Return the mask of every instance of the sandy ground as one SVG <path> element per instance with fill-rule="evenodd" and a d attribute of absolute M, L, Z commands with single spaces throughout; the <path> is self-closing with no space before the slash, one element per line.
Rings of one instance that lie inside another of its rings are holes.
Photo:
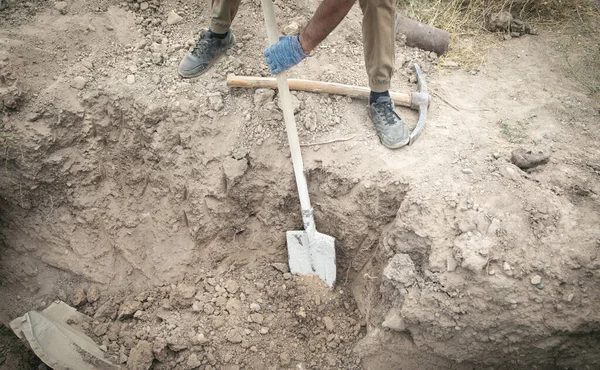
<path fill-rule="evenodd" d="M 11 2 L 0 13 L 0 164 L 0 319 L 5 323 L 29 310 L 43 308 L 56 299 L 67 301 L 95 320 L 84 328 L 114 359 L 132 369 L 366 369 L 597 368 L 598 362 L 600 215 L 600 114 L 598 101 L 572 73 L 562 48 L 572 42 L 577 30 L 550 32 L 499 42 L 478 69 L 445 68 L 435 55 L 398 45 L 394 90 L 408 92 L 416 88 L 412 62 L 418 62 L 426 73 L 433 99 L 426 129 L 415 145 L 392 152 L 379 144 L 362 100 L 295 92 L 296 115 L 302 144 L 333 143 L 304 146 L 305 163 L 319 230 L 337 238 L 338 283 L 332 291 L 286 272 L 285 231 L 302 227 L 282 118 L 275 92 L 226 88 L 227 74 L 268 76 L 261 54 L 266 43 L 259 3 L 244 0 L 234 27 L 239 42 L 207 75 L 187 82 L 176 76 L 176 66 L 211 13 L 204 2 L 173 1 L 125 2 L 77 0 L 57 5 L 47 1 Z M 358 8 L 291 76 L 366 86 Z M 309 19 L 318 2 L 276 2 L 280 28 L 292 33 Z M 0 369 L 26 368 L 34 358 L 16 356 L 10 336 L 2 334 Z M 416 113 L 399 107 L 399 113 L 414 125 Z M 183 18 L 174 25 L 166 22 L 173 10 Z M 571 66 L 582 58 L 569 54 Z"/>

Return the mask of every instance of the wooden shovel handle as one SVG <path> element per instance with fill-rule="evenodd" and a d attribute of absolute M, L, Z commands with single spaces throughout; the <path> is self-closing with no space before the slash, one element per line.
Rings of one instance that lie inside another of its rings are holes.
<path fill-rule="evenodd" d="M 334 83 L 315 81 L 300 79 L 288 79 L 289 88 L 292 90 L 312 92 L 336 95 L 350 96 L 356 98 L 368 98 L 370 93 L 370 89 L 364 87 Z M 244 76 L 229 75 L 227 78 L 227 85 L 231 87 L 262 88 L 277 89 L 277 81 L 275 78 Z M 407 107 L 411 107 L 412 95 L 404 93 L 390 92 L 391 98 L 396 104 Z"/>

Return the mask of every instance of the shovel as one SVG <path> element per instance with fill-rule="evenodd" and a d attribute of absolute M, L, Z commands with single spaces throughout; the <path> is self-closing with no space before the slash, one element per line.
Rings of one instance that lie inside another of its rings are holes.
<path fill-rule="evenodd" d="M 313 211 L 311 204 L 306 180 L 303 170 L 303 163 L 296 125 L 286 73 L 284 72 L 277 75 L 277 81 L 291 154 L 296 182 L 298 190 L 304 227 L 304 231 L 286 231 L 290 272 L 299 275 L 316 275 L 326 283 L 329 287 L 333 287 L 336 279 L 335 250 L 335 239 L 331 236 L 320 233 L 316 230 Z M 274 44 L 278 42 L 279 33 L 277 27 L 272 0 L 261 0 L 268 35 L 269 43 Z"/>

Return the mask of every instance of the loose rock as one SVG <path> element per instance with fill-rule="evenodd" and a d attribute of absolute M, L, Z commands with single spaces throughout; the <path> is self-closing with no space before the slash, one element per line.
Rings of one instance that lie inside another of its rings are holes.
<path fill-rule="evenodd" d="M 412 260 L 408 254 L 396 254 L 390 261 L 384 270 L 383 275 L 395 285 L 399 285 L 404 288 L 412 286 L 416 280 L 416 270 Z"/>
<path fill-rule="evenodd" d="M 72 294 L 71 300 L 72 306 L 76 307 L 80 306 L 87 302 L 87 298 L 86 293 L 83 286 L 79 286 L 77 287 L 76 287 Z"/>
<path fill-rule="evenodd" d="M 93 303 L 99 300 L 101 295 L 100 296 L 100 292 L 97 286 L 93 286 L 89 288 L 87 292 L 87 300 L 89 303 Z"/>
<path fill-rule="evenodd" d="M 322 318 L 322 320 L 327 330 L 333 332 L 335 328 L 334 321 L 333 323 L 333 319 L 327 316 Z"/>
<path fill-rule="evenodd" d="M 71 87 L 80 90 L 84 89 L 87 83 L 87 81 L 84 77 L 78 76 L 71 81 Z"/>
<path fill-rule="evenodd" d="M 289 268 L 288 264 L 284 263 L 274 263 L 270 265 L 275 268 L 277 270 L 283 273 L 287 273 L 289 272 Z"/>
<path fill-rule="evenodd" d="M 542 277 L 538 275 L 535 275 L 535 276 L 531 278 L 531 284 L 533 285 L 537 285 L 541 283 L 542 279 Z"/>
<path fill-rule="evenodd" d="M 201 366 L 203 364 L 195 353 L 192 353 L 189 357 L 187 361 L 187 364 L 188 368 L 193 369 Z"/>
<path fill-rule="evenodd" d="M 238 344 L 242 342 L 242 336 L 239 330 L 235 329 L 231 329 L 226 335 L 226 338 L 229 342 L 234 344 Z"/>
<path fill-rule="evenodd" d="M 257 109 L 261 109 L 265 104 L 273 100 L 275 93 L 275 91 L 271 89 L 258 89 L 255 91 L 254 98 L 254 103 Z"/>
<path fill-rule="evenodd" d="M 122 303 L 119 309 L 118 318 L 120 320 L 130 318 L 139 310 L 142 308 L 142 304 L 138 301 L 132 300 L 127 300 Z"/>
<path fill-rule="evenodd" d="M 511 160 L 513 164 L 522 169 L 530 169 L 546 163 L 548 162 L 551 156 L 551 151 L 547 149 L 543 148 L 534 148 L 528 149 L 522 148 L 518 148 L 513 151 L 511 156 Z"/>
<path fill-rule="evenodd" d="M 62 14 L 66 14 L 68 5 L 67 2 L 63 1 L 57 1 L 56 3 L 55 1 L 54 8 L 57 10 Z"/>
<path fill-rule="evenodd" d="M 152 364 L 154 358 L 152 349 L 152 345 L 146 341 L 140 341 L 131 351 L 127 363 L 127 370 L 148 370 Z"/>
<path fill-rule="evenodd" d="M 174 11 L 170 11 L 167 18 L 167 24 L 172 25 L 178 24 L 182 22 L 183 21 L 183 17 L 182 17 Z"/>
<path fill-rule="evenodd" d="M 234 280 L 230 280 L 227 280 L 225 284 L 225 288 L 229 293 L 234 294 L 239 290 L 239 284 Z M 244 164 L 246 165 L 241 167 L 245 167 L 247 170 L 247 161 L 243 160 L 241 161 L 235 161 L 238 162 L 243 162 L 242 164 L 246 163 Z M 245 171 L 246 170 L 242 171 L 245 172 Z"/>
<path fill-rule="evenodd" d="M 221 111 L 224 107 L 223 99 L 221 95 L 221 93 L 217 92 L 218 93 L 209 94 L 208 96 L 210 107 L 215 111 Z"/>

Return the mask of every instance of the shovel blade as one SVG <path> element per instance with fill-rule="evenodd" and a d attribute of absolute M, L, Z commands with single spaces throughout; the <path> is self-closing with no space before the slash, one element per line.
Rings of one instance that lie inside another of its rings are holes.
<path fill-rule="evenodd" d="M 290 272 L 294 274 L 303 275 L 313 275 L 317 276 L 332 288 L 335 282 L 336 278 L 335 249 L 335 238 L 318 232 L 311 233 L 311 236 L 305 231 L 287 231 L 287 242 Z"/>

